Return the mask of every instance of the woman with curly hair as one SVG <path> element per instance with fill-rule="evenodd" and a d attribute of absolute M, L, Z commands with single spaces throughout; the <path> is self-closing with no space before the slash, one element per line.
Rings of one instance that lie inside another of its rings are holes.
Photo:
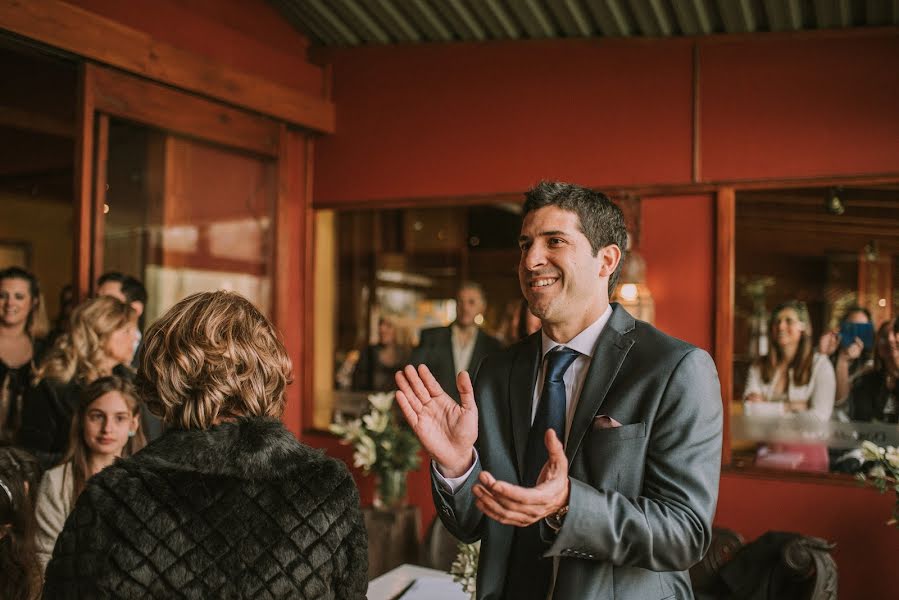
<path fill-rule="evenodd" d="M 71 315 L 69 330 L 58 338 L 35 373 L 35 385 L 28 390 L 24 401 L 22 423 L 19 433 L 19 444 L 37 456 L 44 468 L 49 468 L 59 463 L 69 444 L 69 436 L 72 419 L 81 392 L 85 386 L 100 377 L 111 375 L 114 371 L 128 373 L 128 365 L 131 361 L 137 334 L 135 312 L 131 307 L 112 297 L 96 297 L 78 306 Z"/>
<path fill-rule="evenodd" d="M 49 326 L 45 312 L 38 280 L 32 273 L 18 267 L 10 267 L 0 271 L 0 441 L 13 441 L 21 424 L 23 397 L 31 382 L 33 368 L 44 346 L 43 338 L 47 334 Z"/>
<path fill-rule="evenodd" d="M 118 461 L 90 479 L 60 535 L 46 573 L 44 599 L 75 598 L 268 598 L 356 600 L 365 597 L 367 586 L 367 537 L 359 505 L 359 494 L 345 465 L 297 441 L 280 421 L 291 370 L 289 358 L 271 323 L 247 299 L 230 292 L 205 292 L 185 298 L 154 323 L 146 333 L 136 382 L 140 396 L 168 428 L 162 436 L 131 458 Z"/>

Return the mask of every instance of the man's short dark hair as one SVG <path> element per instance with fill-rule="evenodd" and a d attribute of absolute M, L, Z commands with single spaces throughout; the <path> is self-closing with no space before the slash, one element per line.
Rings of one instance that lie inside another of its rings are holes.
<path fill-rule="evenodd" d="M 542 181 L 525 194 L 522 217 L 533 211 L 549 206 L 554 206 L 574 213 L 578 216 L 580 229 L 590 243 L 594 256 L 604 247 L 614 244 L 621 248 L 622 256 L 615 271 L 609 278 L 608 292 L 611 297 L 619 279 L 627 246 L 627 231 L 622 211 L 605 194 L 576 185 L 562 182 Z"/>
<path fill-rule="evenodd" d="M 126 277 L 123 273 L 116 271 L 111 271 L 102 274 L 97 280 L 96 284 L 98 288 L 99 287 L 108 282 L 116 282 L 122 284 Z"/>
<path fill-rule="evenodd" d="M 125 276 L 121 282 L 122 286 L 122 293 L 129 304 L 133 302 L 139 302 L 144 305 L 146 305 L 148 297 L 147 291 L 141 281 L 134 277 L 130 276 Z"/>

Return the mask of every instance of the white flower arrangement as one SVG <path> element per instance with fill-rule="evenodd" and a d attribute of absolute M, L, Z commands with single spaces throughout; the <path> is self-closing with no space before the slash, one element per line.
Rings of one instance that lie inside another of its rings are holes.
<path fill-rule="evenodd" d="M 880 447 L 869 441 L 863 441 L 861 449 L 865 460 L 874 463 L 866 475 L 862 474 L 858 476 L 861 480 L 872 484 L 881 494 L 891 490 L 896 494 L 896 502 L 894 506 L 892 517 L 886 524 L 899 527 L 899 448 L 888 446 L 886 448 Z"/>
<path fill-rule="evenodd" d="M 464 592 L 470 594 L 471 600 L 475 600 L 476 594 L 477 573 L 480 550 L 480 541 L 470 544 L 460 543 L 458 546 L 458 553 L 450 568 L 450 573 L 455 581 L 461 584 Z"/>
<path fill-rule="evenodd" d="M 341 438 L 343 444 L 352 444 L 354 448 L 353 461 L 355 467 L 360 468 L 367 474 L 374 472 L 380 474 L 396 471 L 409 471 L 418 467 L 420 444 L 412 431 L 397 417 L 393 408 L 395 392 L 386 392 L 369 395 L 369 411 L 360 418 L 347 422 L 337 422 L 329 426 L 329 430 Z"/>

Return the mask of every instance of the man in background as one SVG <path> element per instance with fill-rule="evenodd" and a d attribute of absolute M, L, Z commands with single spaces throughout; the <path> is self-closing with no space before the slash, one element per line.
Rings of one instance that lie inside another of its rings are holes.
<path fill-rule="evenodd" d="M 474 282 L 464 282 L 458 291 L 457 296 L 456 320 L 449 326 L 426 329 L 421 332 L 419 344 L 412 353 L 411 363 L 415 365 L 425 364 L 443 388 L 458 402 L 459 397 L 455 382 L 457 374 L 463 371 L 469 371 L 473 376 L 482 359 L 488 354 L 503 349 L 500 341 L 482 331 L 477 324 L 477 317 L 483 314 L 487 307 L 485 295 L 481 286 Z"/>

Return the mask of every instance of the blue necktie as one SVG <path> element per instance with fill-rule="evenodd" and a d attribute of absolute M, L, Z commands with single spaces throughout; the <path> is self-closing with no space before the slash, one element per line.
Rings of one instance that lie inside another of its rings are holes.
<path fill-rule="evenodd" d="M 580 353 L 566 347 L 559 347 L 546 354 L 546 366 L 542 392 L 533 422 L 529 433 L 525 457 L 525 469 L 523 485 L 533 487 L 536 483 L 540 473 L 548 458 L 544 437 L 547 429 L 554 429 L 559 440 L 564 444 L 567 407 L 565 387 L 563 379 L 565 373 Z"/>
<path fill-rule="evenodd" d="M 580 353 L 561 346 L 546 355 L 546 366 L 542 392 L 534 419 L 528 437 L 522 486 L 533 487 L 548 458 L 544 437 L 547 429 L 554 429 L 560 441 L 564 444 L 566 417 L 566 396 L 563 378 L 565 373 Z M 504 598 L 519 600 L 545 600 L 552 576 L 552 560 L 543 558 L 547 545 L 540 537 L 540 522 L 527 527 L 515 529 L 506 575 Z"/>

